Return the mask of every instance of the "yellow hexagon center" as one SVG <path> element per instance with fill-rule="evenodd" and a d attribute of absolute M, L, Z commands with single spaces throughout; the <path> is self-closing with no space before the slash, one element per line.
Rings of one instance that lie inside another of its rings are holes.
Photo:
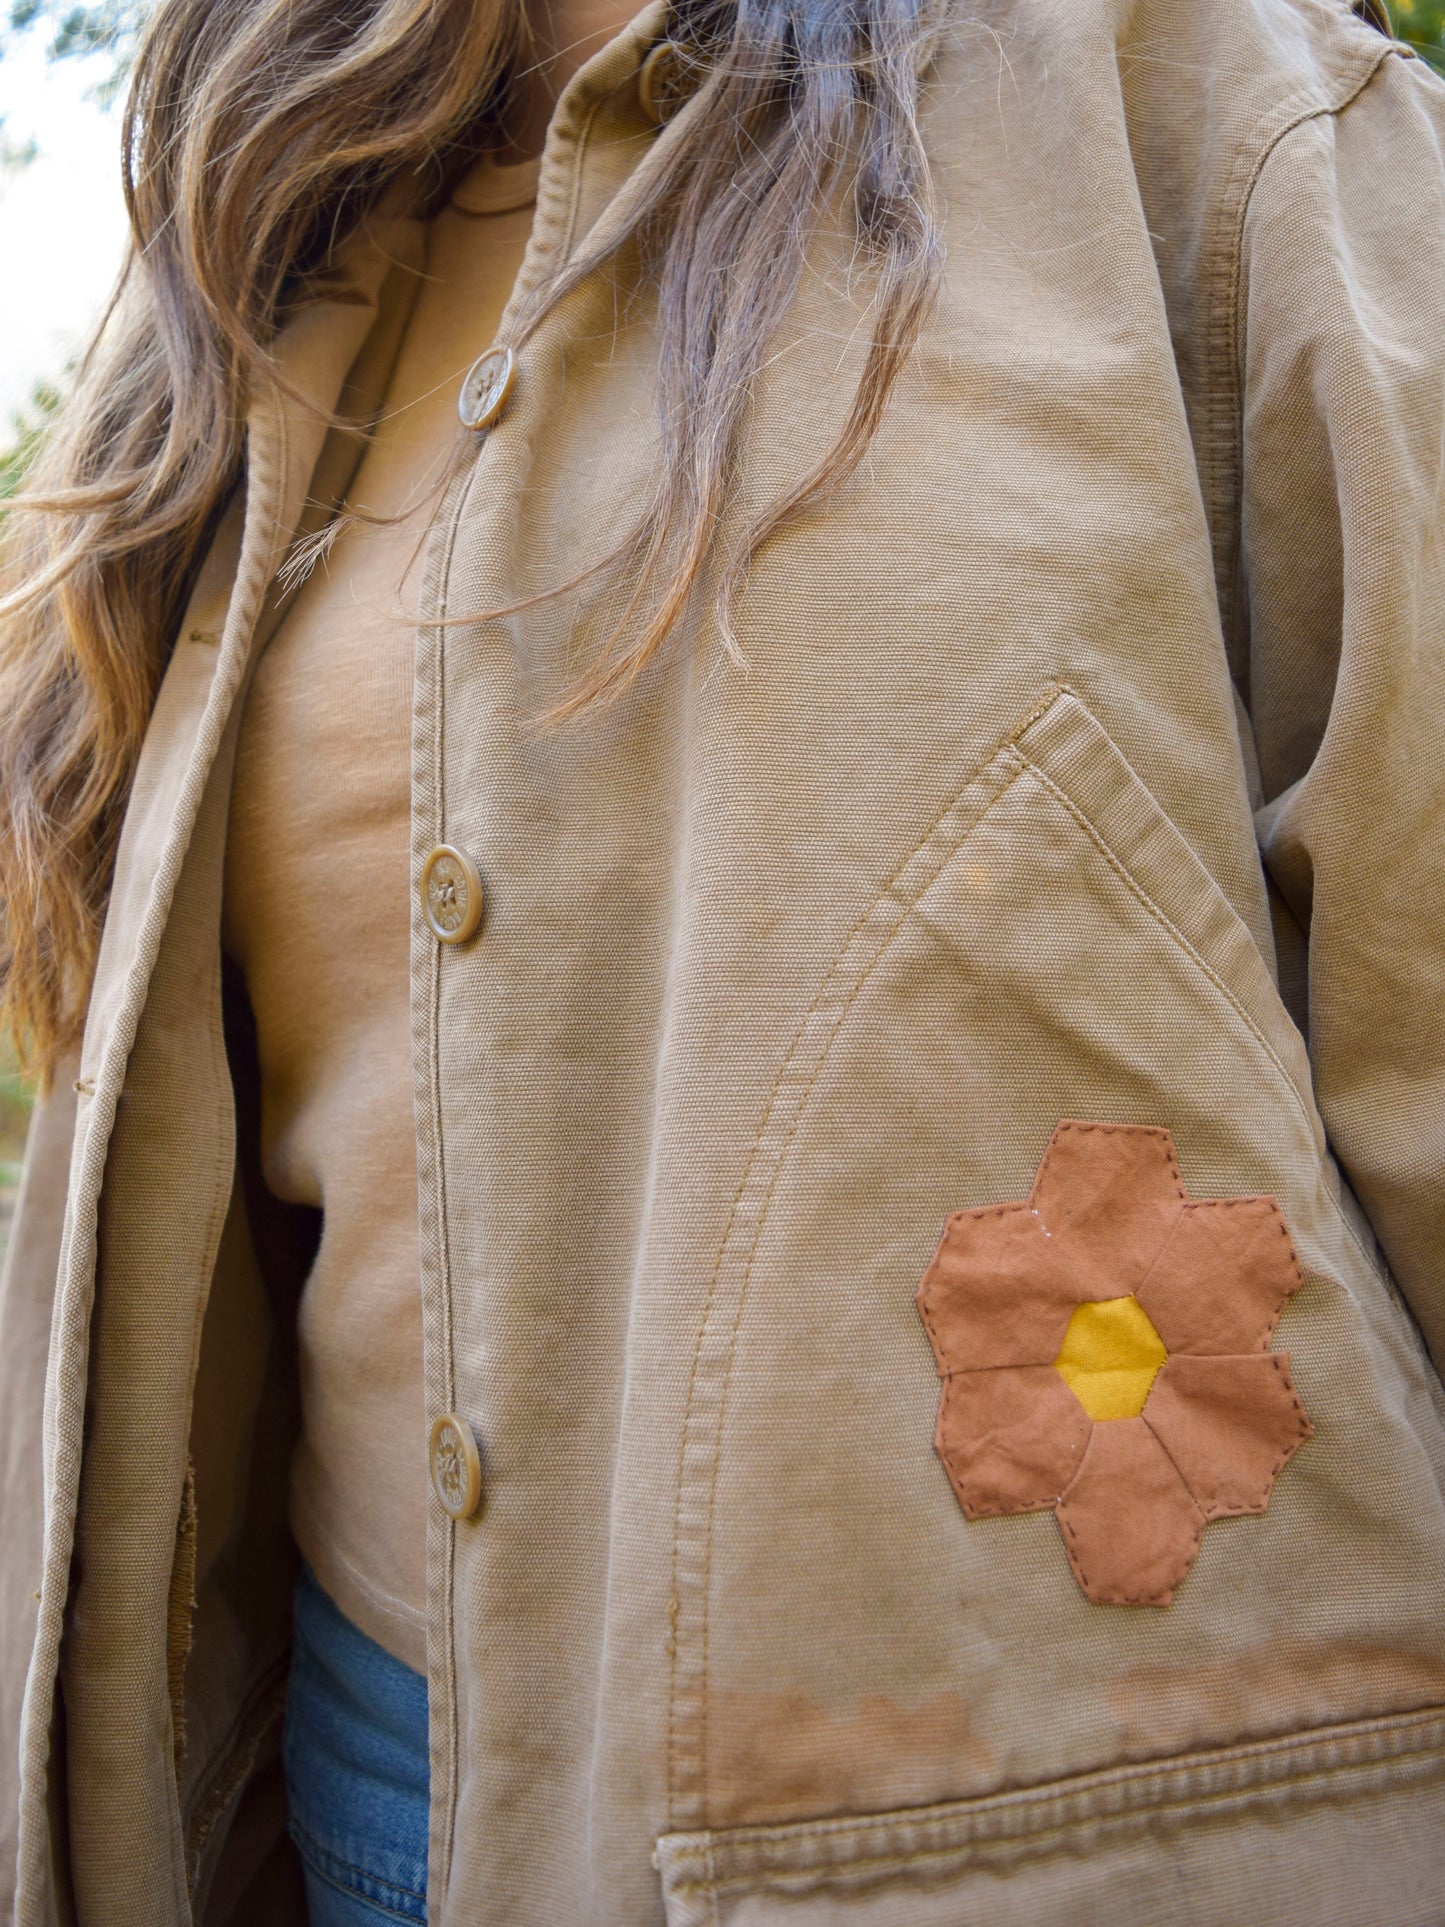
<path fill-rule="evenodd" d="M 1114 1299 L 1080 1304 L 1072 1315 L 1055 1366 L 1092 1420 L 1101 1421 L 1137 1417 L 1142 1411 L 1157 1372 L 1169 1354 L 1138 1299 L 1131 1295 Z"/>

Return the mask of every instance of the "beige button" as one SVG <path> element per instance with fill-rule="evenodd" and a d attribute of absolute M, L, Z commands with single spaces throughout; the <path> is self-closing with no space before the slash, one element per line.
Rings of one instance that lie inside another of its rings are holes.
<path fill-rule="evenodd" d="M 469 1519 L 480 1506 L 482 1485 L 480 1457 L 473 1432 L 465 1419 L 453 1412 L 438 1417 L 432 1426 L 429 1447 L 429 1463 L 432 1486 L 444 1510 L 455 1520 Z"/>
<path fill-rule="evenodd" d="M 673 40 L 664 40 L 654 47 L 643 62 L 637 81 L 639 103 L 645 115 L 656 125 L 662 125 L 683 105 L 695 87 L 698 76 L 698 62 L 685 46 Z"/>
<path fill-rule="evenodd" d="M 464 942 L 474 934 L 481 923 L 485 899 L 484 887 L 475 865 L 465 852 L 452 846 L 442 845 L 433 850 L 424 863 L 420 883 L 420 896 L 425 919 L 434 936 L 442 943 L 457 944 Z"/>
<path fill-rule="evenodd" d="M 458 401 L 458 411 L 463 427 L 478 431 L 488 428 L 502 411 L 514 382 L 516 370 L 515 357 L 511 347 L 490 348 L 473 363 L 462 383 Z"/>

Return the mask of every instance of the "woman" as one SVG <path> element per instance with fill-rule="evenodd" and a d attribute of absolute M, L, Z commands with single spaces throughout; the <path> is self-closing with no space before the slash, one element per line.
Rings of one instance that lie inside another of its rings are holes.
<path fill-rule="evenodd" d="M 162 0 L 137 71 L 127 144 L 137 254 L 13 545 L 0 742 L 8 1011 L 51 1090 L 37 1118 L 4 1300 L 7 1710 L 20 1922 L 831 1923 L 1433 1921 L 1445 1872 L 1445 1394 L 1445 975 L 1445 678 L 1445 92 L 1415 59 L 1334 0 L 920 7 L 911 0 L 787 0 L 524 19 L 454 0 Z"/>

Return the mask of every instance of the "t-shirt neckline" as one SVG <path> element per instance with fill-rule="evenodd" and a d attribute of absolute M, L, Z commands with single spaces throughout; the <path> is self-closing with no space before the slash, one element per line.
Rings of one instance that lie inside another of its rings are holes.
<path fill-rule="evenodd" d="M 495 215 L 523 208 L 535 202 L 542 156 L 534 156 L 518 162 L 499 162 L 493 153 L 485 153 L 459 182 L 449 206 L 465 214 Z"/>

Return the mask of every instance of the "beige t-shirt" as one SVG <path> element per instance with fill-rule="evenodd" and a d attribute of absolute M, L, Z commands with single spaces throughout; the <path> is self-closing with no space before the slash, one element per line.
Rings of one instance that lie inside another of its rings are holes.
<path fill-rule="evenodd" d="M 437 503 L 433 488 L 456 446 L 458 385 L 472 360 L 491 344 L 530 234 L 538 162 L 503 167 L 484 159 L 429 226 L 424 274 L 387 392 L 381 423 L 350 487 L 349 506 L 404 518 L 393 526 L 351 525 L 299 592 L 259 662 L 243 720 L 225 873 L 224 944 L 243 970 L 258 1029 L 262 1092 L 262 1169 L 277 1197 L 321 1209 L 324 1229 L 298 1314 L 304 1428 L 293 1468 L 292 1521 L 299 1545 L 326 1590 L 369 1635 L 414 1669 L 425 1668 L 424 1554 L 427 1495 L 416 1176 L 408 1006 L 410 743 L 414 631 L 424 537 Z"/>

